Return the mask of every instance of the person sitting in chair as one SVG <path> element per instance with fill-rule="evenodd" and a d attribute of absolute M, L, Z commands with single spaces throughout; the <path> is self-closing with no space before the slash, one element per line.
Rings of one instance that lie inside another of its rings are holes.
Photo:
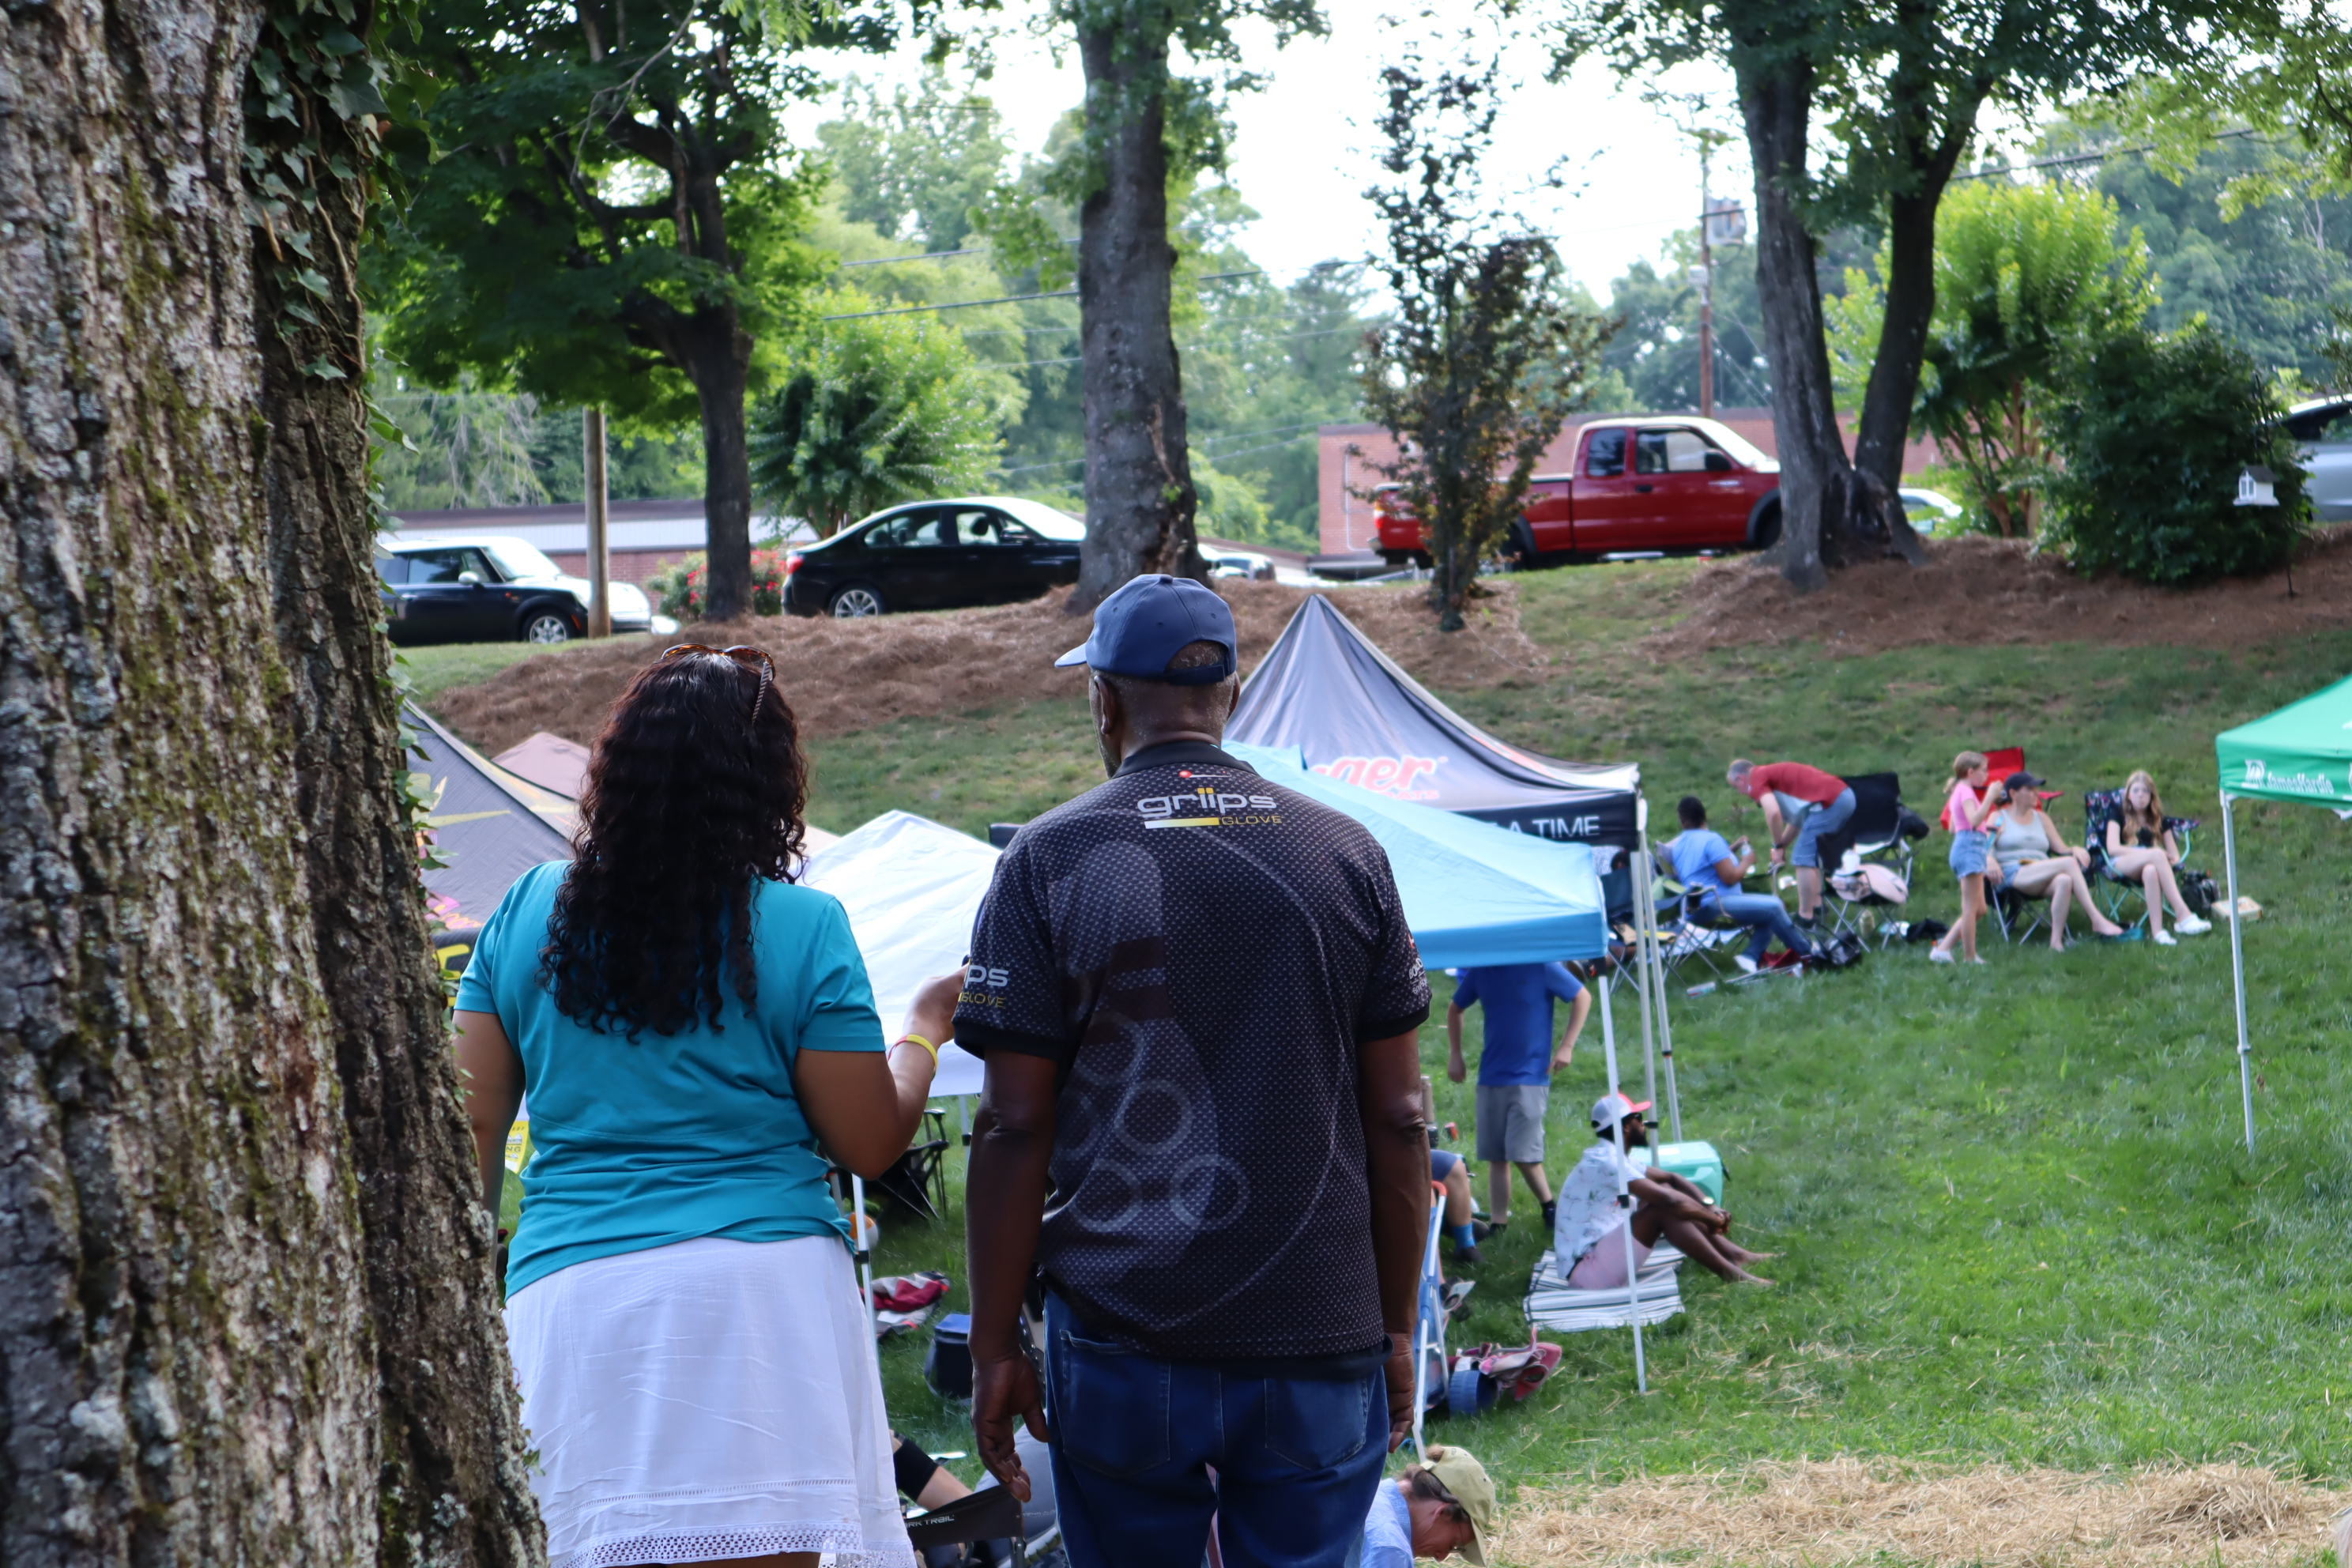
<path fill-rule="evenodd" d="M 1746 837 L 1732 845 L 1707 826 L 1706 807 L 1697 796 L 1685 795 L 1676 805 L 1682 832 L 1664 846 L 1677 880 L 1686 889 L 1693 913 L 1716 921 L 1749 928 L 1748 949 L 1736 959 L 1743 972 L 1754 973 L 1775 939 L 1790 952 L 1811 954 L 1813 947 L 1798 930 L 1778 895 L 1740 891 L 1743 879 L 1754 868 L 1755 855 Z"/>
<path fill-rule="evenodd" d="M 2112 939 L 2123 937 L 2124 929 L 2101 912 L 2094 901 L 2086 875 L 2091 858 L 2087 848 L 2069 847 L 2042 803 L 2042 780 L 2021 770 L 2001 781 L 2002 800 L 1983 824 L 1992 835 L 1992 853 L 2002 872 L 1997 886 L 2021 898 L 2051 900 L 2051 948 L 2064 951 L 2070 904 L 2079 902 L 2098 936 Z"/>
<path fill-rule="evenodd" d="M 1843 778 L 1803 763 L 1788 761 L 1759 765 L 1743 758 L 1729 763 L 1727 783 L 1762 805 L 1770 837 L 1772 863 L 1777 866 L 1785 858 L 1795 868 L 1799 894 L 1798 925 L 1808 930 L 1814 924 L 1822 900 L 1822 871 L 1819 848 L 1823 839 L 1832 837 L 1851 821 L 1858 806 L 1854 793 Z"/>
<path fill-rule="evenodd" d="M 1432 1445 L 1427 1450 L 1429 1463 L 1412 1465 L 1380 1489 L 1368 1517 L 1360 1544 L 1349 1556 L 1348 1568 L 1410 1568 L 1414 1558 L 1442 1560 L 1457 1552 L 1476 1568 L 1485 1568 L 1487 1534 L 1496 1525 L 1496 1489 L 1481 1464 L 1464 1448 Z"/>
<path fill-rule="evenodd" d="M 2176 945 L 2175 936 L 2164 928 L 2163 914 L 2168 906 L 2174 914 L 2174 929 L 2182 934 L 2200 935 L 2211 930 L 2210 922 L 2193 914 L 2179 889 L 2176 871 L 2182 856 L 2148 771 L 2137 770 L 2130 774 L 2124 790 L 2119 812 L 2106 823 L 2105 837 L 2109 872 L 2118 882 L 2141 884 L 2148 914 L 2151 940 L 2160 945 Z"/>
<path fill-rule="evenodd" d="M 1652 1108 L 1612 1092 L 1595 1103 L 1592 1113 L 1595 1141 L 1561 1186 L 1554 1246 L 1556 1266 L 1565 1268 L 1567 1285 L 1579 1289 L 1623 1289 L 1630 1282 L 1624 1228 L 1632 1226 L 1633 1268 L 1639 1268 L 1663 1236 L 1687 1256 L 1727 1280 L 1763 1287 L 1774 1282 L 1749 1273 L 1744 1265 L 1777 1255 L 1748 1251 L 1727 1238 L 1731 1219 L 1696 1184 L 1672 1173 L 1637 1166 L 1618 1152 L 1615 1136 L 1622 1121 L 1626 1149 L 1647 1145 L 1647 1131 L 1641 1113 Z M 1617 1205 L 1621 1168 L 1636 1205 L 1629 1221 Z"/>

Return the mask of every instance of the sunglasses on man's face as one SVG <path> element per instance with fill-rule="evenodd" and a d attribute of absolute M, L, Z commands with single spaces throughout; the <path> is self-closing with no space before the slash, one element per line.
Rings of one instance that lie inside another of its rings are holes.
<path fill-rule="evenodd" d="M 722 648 L 708 645 L 688 644 L 673 646 L 666 649 L 661 657 L 665 660 L 685 655 L 708 655 L 730 658 L 749 668 L 756 665 L 761 672 L 761 681 L 751 716 L 751 724 L 754 727 L 766 693 L 773 680 L 772 658 L 765 651 L 745 645 L 736 645 Z"/>

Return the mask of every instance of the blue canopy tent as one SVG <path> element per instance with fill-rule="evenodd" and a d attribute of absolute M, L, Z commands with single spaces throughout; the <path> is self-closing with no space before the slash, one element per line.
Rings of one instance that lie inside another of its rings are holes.
<path fill-rule="evenodd" d="M 1586 844 L 1544 840 L 1435 807 L 1395 799 L 1308 770 L 1297 750 L 1228 742 L 1226 750 L 1272 781 L 1343 812 L 1366 826 L 1387 852 L 1407 917 L 1425 965 L 1440 968 L 1597 958 L 1607 952 L 1608 934 L 1592 848 Z"/>
<path fill-rule="evenodd" d="M 1408 922 L 1425 964 L 1433 969 L 1605 957 L 1610 935 L 1592 846 L 1548 840 L 1430 805 L 1401 800 L 1307 769 L 1298 747 L 1276 748 L 1227 741 L 1225 750 L 1265 778 L 1348 815 L 1365 826 L 1386 851 Z M 1592 1317 L 1591 1326 L 1631 1328 L 1638 1388 L 1646 1389 L 1643 1288 L 1629 1226 L 1625 1230 L 1627 1288 L 1622 1307 Z M 1604 974 L 1597 986 L 1609 1089 L 1621 1091 L 1610 978 Z M 1617 1132 L 1621 1168 L 1626 1154 L 1622 1124 Z M 1666 1068 L 1671 1094 L 1673 1062 L 1668 1055 Z M 1621 1175 L 1621 1201 L 1628 1196 Z M 1417 1346 L 1416 1369 L 1424 1361 Z"/>

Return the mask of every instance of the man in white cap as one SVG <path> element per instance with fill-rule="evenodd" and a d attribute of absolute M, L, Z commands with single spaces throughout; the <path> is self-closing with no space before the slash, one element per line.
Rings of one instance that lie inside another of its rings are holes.
<path fill-rule="evenodd" d="M 1475 1568 L 1486 1568 L 1488 1537 L 1496 1523 L 1496 1498 L 1495 1487 L 1479 1461 L 1462 1447 L 1430 1446 L 1427 1465 L 1413 1465 L 1381 1489 L 1367 1519 L 1360 1553 L 1351 1553 L 1348 1568 L 1410 1568 L 1414 1558 L 1440 1560 L 1457 1553 Z"/>
<path fill-rule="evenodd" d="M 1663 1235 L 1685 1255 L 1728 1280 L 1763 1287 L 1774 1282 L 1748 1272 L 1743 1265 L 1774 1256 L 1747 1250 L 1727 1239 L 1731 1217 L 1693 1182 L 1671 1173 L 1637 1166 L 1618 1152 L 1619 1128 L 1626 1149 L 1646 1146 L 1647 1130 L 1642 1115 L 1652 1102 L 1635 1102 L 1612 1092 L 1596 1101 L 1591 1113 L 1596 1140 L 1561 1185 L 1555 1232 L 1555 1258 L 1571 1289 L 1623 1289 L 1629 1283 L 1624 1227 L 1632 1225 L 1633 1266 L 1639 1268 Z M 1618 1202 L 1621 1173 L 1635 1205 L 1629 1219 Z"/>

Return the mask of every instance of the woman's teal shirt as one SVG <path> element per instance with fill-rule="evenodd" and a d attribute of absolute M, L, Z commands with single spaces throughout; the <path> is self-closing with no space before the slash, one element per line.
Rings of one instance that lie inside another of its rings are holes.
<path fill-rule="evenodd" d="M 572 1263 L 710 1236 L 757 1243 L 847 1231 L 791 1080 L 799 1050 L 880 1051 L 885 1047 L 866 973 L 841 904 L 825 892 L 755 879 L 752 898 L 756 1002 L 746 1009 L 730 975 L 722 981 L 722 1029 L 702 1024 L 674 1036 L 594 1032 L 559 1012 L 538 971 L 555 899 L 570 863 L 535 867 L 512 886 L 482 931 L 456 997 L 457 1010 L 496 1014 L 523 1063 L 533 1153 L 523 1174 L 524 1213 L 509 1249 L 509 1294 Z"/>

